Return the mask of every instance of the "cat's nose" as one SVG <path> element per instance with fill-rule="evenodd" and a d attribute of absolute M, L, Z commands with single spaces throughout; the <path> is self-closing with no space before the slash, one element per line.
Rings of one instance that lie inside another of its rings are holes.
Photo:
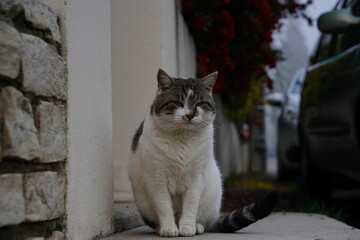
<path fill-rule="evenodd" d="M 194 118 L 195 115 L 193 114 L 189 114 L 187 115 L 186 116 L 186 117 L 189 121 Z"/>

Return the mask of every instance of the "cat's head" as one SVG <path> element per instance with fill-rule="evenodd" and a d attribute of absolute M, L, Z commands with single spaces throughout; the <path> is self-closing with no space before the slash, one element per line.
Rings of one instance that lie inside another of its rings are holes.
<path fill-rule="evenodd" d="M 181 129 L 197 130 L 205 127 L 212 123 L 215 117 L 215 103 L 212 94 L 212 89 L 217 77 L 217 72 L 212 73 L 205 77 L 200 79 L 191 79 L 172 78 L 163 70 L 159 69 L 157 76 L 158 86 L 158 91 L 151 109 L 151 114 L 159 127 L 170 130 Z"/>

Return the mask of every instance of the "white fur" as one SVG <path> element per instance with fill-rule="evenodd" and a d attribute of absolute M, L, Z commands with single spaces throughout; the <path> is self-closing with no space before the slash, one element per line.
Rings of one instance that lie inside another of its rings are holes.
<path fill-rule="evenodd" d="M 190 108 L 188 104 L 188 100 L 191 95 L 193 95 L 193 91 L 190 89 L 189 88 L 187 96 L 185 100 L 184 108 L 187 114 L 190 114 Z"/>
<path fill-rule="evenodd" d="M 129 173 L 137 206 L 142 215 L 156 225 L 159 235 L 168 237 L 175 236 L 192 236 L 196 234 L 201 234 L 212 226 L 219 216 L 222 192 L 222 186 L 220 173 L 214 157 L 213 148 L 213 122 L 215 115 L 211 113 L 206 113 L 198 106 L 197 113 L 191 121 L 182 117 L 187 114 L 185 109 L 178 109 L 174 115 L 147 115 L 144 122 L 143 132 L 139 140 L 138 148 L 133 154 L 129 166 Z"/>

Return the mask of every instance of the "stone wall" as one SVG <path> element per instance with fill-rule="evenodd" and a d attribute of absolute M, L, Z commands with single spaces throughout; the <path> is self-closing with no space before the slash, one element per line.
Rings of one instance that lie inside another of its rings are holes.
<path fill-rule="evenodd" d="M 0 0 L 0 7 L 0 239 L 64 239 L 66 178 L 67 141 L 66 134 L 67 84 L 67 69 L 65 61 L 61 53 L 63 48 L 57 14 L 49 7 L 40 0 Z"/>

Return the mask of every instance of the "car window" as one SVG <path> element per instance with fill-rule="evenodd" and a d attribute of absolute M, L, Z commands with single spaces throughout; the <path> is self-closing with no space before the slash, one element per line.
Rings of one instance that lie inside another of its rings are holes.
<path fill-rule="evenodd" d="M 318 49 L 317 47 L 316 53 L 313 59 L 313 63 L 321 62 L 331 56 L 329 54 L 330 49 L 330 45 L 332 36 L 331 34 L 322 34 L 320 38 L 320 40 L 318 44 Z"/>
<path fill-rule="evenodd" d="M 352 7 L 351 11 L 354 16 L 360 16 L 360 1 L 358 0 L 354 0 L 352 3 L 353 6 Z"/>
<path fill-rule="evenodd" d="M 341 0 L 337 2 L 334 8 L 335 9 L 343 8 L 342 7 L 344 3 L 344 0 Z"/>
<path fill-rule="evenodd" d="M 333 53 L 329 54 L 334 55 L 344 51 L 349 48 L 359 43 L 360 43 L 360 26 L 356 26 L 351 28 L 347 31 L 343 33 L 339 34 L 334 34 L 333 37 Z M 345 5 L 345 8 L 350 8 L 349 10 L 353 15 L 358 16 L 360 15 L 360 1 L 356 0 L 352 0 L 354 1 L 348 1 L 347 5 Z"/>
<path fill-rule="evenodd" d="M 330 34 L 322 34 L 318 42 L 318 44 L 316 49 L 312 57 L 311 58 L 311 63 L 314 64 L 322 61 L 330 57 L 331 56 L 330 49 L 331 41 L 333 44 L 331 45 L 334 45 L 334 41 L 332 41 L 332 35 Z M 347 2 L 346 0 L 339 0 L 336 4 L 333 10 L 335 10 L 342 9 Z"/>
<path fill-rule="evenodd" d="M 349 5 L 351 1 L 352 0 L 344 0 L 342 4 L 338 5 L 341 6 L 342 9 L 347 8 Z"/>
<path fill-rule="evenodd" d="M 337 34 L 322 34 L 319 41 L 318 46 L 315 53 L 312 58 L 312 64 L 314 64 L 336 55 L 357 44 L 360 43 L 360 27 L 356 26 L 343 33 Z M 338 2 L 334 9 L 349 9 L 353 15 L 360 16 L 360 0 L 344 0 Z"/>

